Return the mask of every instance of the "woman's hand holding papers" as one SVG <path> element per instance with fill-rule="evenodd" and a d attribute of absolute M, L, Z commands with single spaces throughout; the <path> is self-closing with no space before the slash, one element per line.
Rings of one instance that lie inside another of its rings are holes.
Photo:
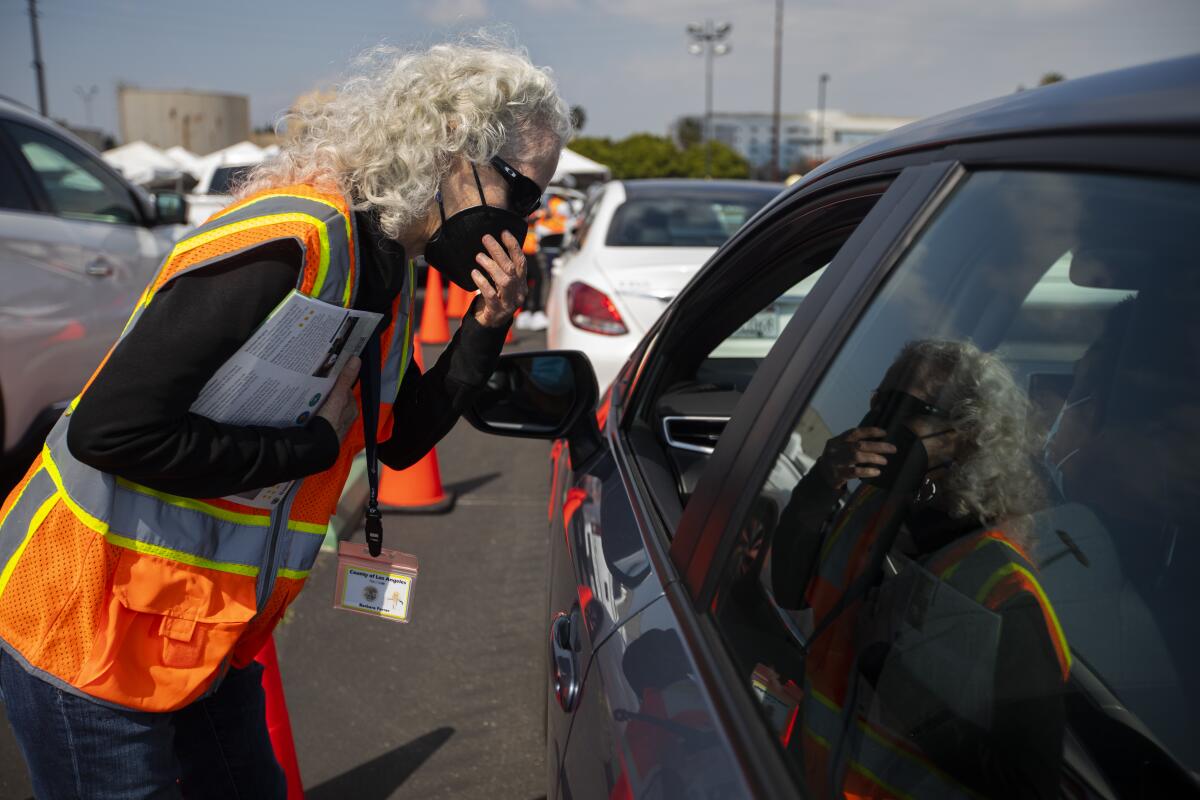
<path fill-rule="evenodd" d="M 352 390 L 361 368 L 361 359 L 357 357 L 350 357 L 317 415 L 327 420 L 337 434 L 339 442 L 343 441 L 348 431 L 358 415 L 358 405 Z"/>

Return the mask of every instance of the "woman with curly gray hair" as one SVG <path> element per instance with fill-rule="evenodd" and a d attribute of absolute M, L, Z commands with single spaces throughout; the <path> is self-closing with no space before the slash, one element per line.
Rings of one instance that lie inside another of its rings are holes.
<path fill-rule="evenodd" d="M 399 470 L 417 461 L 446 434 L 492 373 L 511 318 L 527 291 L 522 243 L 526 217 L 538 204 L 570 132 L 568 112 L 549 74 L 516 49 L 478 39 L 408 52 L 374 50 L 328 104 L 293 115 L 281 156 L 255 170 L 235 201 L 179 242 L 145 291 L 125 332 L 50 437 L 0 515 L 0 550 L 19 540 L 21 560 L 0 599 L 0 685 L 38 797 L 94 796 L 284 797 L 287 789 L 265 728 L 258 653 L 306 580 L 357 453 Z M 380 315 L 360 360 L 328 349 L 333 331 L 311 335 L 312 353 L 288 352 L 289 366 L 318 376 L 344 362 L 335 383 L 288 427 L 255 426 L 218 421 L 191 410 L 202 390 L 274 310 L 295 297 Z M 412 259 L 422 254 L 453 281 L 479 294 L 438 362 L 423 375 L 412 359 L 415 286 Z M 381 532 L 373 469 L 365 532 L 372 555 L 379 555 Z M 247 500 L 264 487 L 284 487 L 270 505 Z"/>
<path fill-rule="evenodd" d="M 1064 724 L 1062 693 L 1072 660 L 1055 613 L 1038 582 L 1037 570 L 1026 549 L 1027 515 L 1036 509 L 1041 493 L 1033 466 L 1033 442 L 1027 432 L 1029 403 L 1000 359 L 968 343 L 925 340 L 905 345 L 871 396 L 869 409 L 860 425 L 829 440 L 811 472 L 800 482 L 781 518 L 772 547 L 772 585 L 782 606 L 812 610 L 805 660 L 805 768 L 815 795 L 1056 797 Z M 841 708 L 862 715 L 860 726 L 844 726 Z M 839 502 L 852 478 L 860 482 L 844 503 Z"/>

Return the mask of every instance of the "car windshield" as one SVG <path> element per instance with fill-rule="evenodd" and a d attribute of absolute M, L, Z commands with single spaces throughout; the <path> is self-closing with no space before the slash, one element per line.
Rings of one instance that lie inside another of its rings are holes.
<path fill-rule="evenodd" d="M 612 247 L 719 247 L 757 211 L 778 193 L 773 186 L 750 190 L 700 190 L 658 191 L 642 194 L 632 190 L 628 199 L 616 210 L 605 240 L 606 245 Z"/>
<path fill-rule="evenodd" d="M 231 194 L 233 186 L 243 179 L 251 169 L 253 165 L 240 165 L 238 166 L 226 166 L 218 167 L 214 170 L 207 193 L 215 195 Z"/>

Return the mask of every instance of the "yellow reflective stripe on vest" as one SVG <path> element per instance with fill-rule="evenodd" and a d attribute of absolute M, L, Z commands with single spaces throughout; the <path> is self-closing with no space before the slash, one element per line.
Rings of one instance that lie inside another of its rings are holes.
<path fill-rule="evenodd" d="M 945 581 L 949 581 L 956 572 L 960 565 L 964 563 L 971 554 L 992 543 L 1000 544 L 1007 547 L 1019 556 L 1023 561 L 1026 558 L 1023 552 L 1005 538 L 1000 536 L 994 537 L 984 535 L 980 540 L 971 550 L 941 572 L 938 577 Z"/>
<path fill-rule="evenodd" d="M 236 512 L 209 504 L 197 499 L 181 497 L 158 491 L 122 478 L 117 477 L 115 482 L 123 488 L 152 497 L 168 505 L 199 512 L 218 519 L 241 525 L 264 527 L 269 526 L 270 520 L 269 514 L 252 514 Z"/>
<path fill-rule="evenodd" d="M 213 570 L 253 577 L 258 575 L 260 569 L 255 566 L 218 562 L 188 553 L 126 537 L 109 530 L 103 534 L 106 541 L 113 545 L 140 553 L 161 557 L 176 562 Z"/>
<path fill-rule="evenodd" d="M 1010 562 L 994 572 L 987 580 L 975 596 L 975 601 L 983 606 L 997 585 L 1006 578 L 1015 574 L 1022 576 L 1028 583 L 1028 588 L 1034 593 L 1039 604 L 1045 612 L 1053 627 L 1051 634 L 1055 637 L 1063 659 L 1065 670 L 1069 672 L 1073 659 L 1063 629 L 1052 604 L 1034 575 L 1021 565 Z"/>
<path fill-rule="evenodd" d="M 312 570 L 296 570 L 284 568 L 280 568 L 277 572 L 277 576 L 294 579 L 306 579 Z"/>
<path fill-rule="evenodd" d="M 272 192 L 256 196 L 252 202 L 235 208 L 230 207 L 222 210 L 211 217 L 209 221 L 214 221 L 235 211 L 240 211 L 250 207 L 263 200 L 275 198 L 287 198 L 315 202 L 326 206 L 337 212 L 344 222 L 347 243 L 355 243 L 350 215 L 352 211 L 345 213 L 335 204 L 321 197 L 279 192 Z M 343 308 L 350 306 L 353 285 L 353 281 L 347 279 L 343 291 Z M 313 290 L 314 296 L 319 294 L 319 290 L 324 281 L 324 271 L 322 271 Z M 355 258 L 354 268 L 356 272 L 359 267 Z"/>
<path fill-rule="evenodd" d="M 270 523 L 270 513 L 254 514 L 237 512 L 207 503 L 201 500 L 168 494 L 118 477 L 115 482 L 121 487 L 153 498 L 171 506 L 199 512 L 217 519 L 241 525 L 260 527 L 268 527 Z M 289 520 L 287 525 L 289 529 L 306 533 L 324 535 L 328 529 L 326 525 Z"/>
<path fill-rule="evenodd" d="M 855 729 L 867 737 L 867 741 L 859 740 L 860 746 L 856 746 L 853 740 L 847 743 L 851 749 L 847 767 L 900 797 L 911 797 L 897 788 L 891 781 L 905 776 L 914 787 L 931 779 L 939 781 L 939 797 L 950 791 L 972 799 L 979 796 L 922 756 L 907 749 L 892 741 L 856 713 L 854 721 Z M 832 755 L 830 740 L 836 741 L 840 737 L 842 729 L 842 708 L 806 681 L 803 732 Z M 880 775 L 885 770 L 889 773 L 886 777 Z"/>
<path fill-rule="evenodd" d="M 320 257 L 318 273 L 311 292 L 313 296 L 318 295 L 327 275 L 330 256 L 329 237 L 325 223 L 317 217 L 299 212 L 289 212 L 250 218 L 214 229 L 183 240 L 177 244 L 168 258 L 169 261 L 196 248 L 222 237 L 269 225 L 293 222 L 303 222 L 314 226 L 318 232 L 320 243 Z M 145 297 L 146 303 L 153 293 L 148 290 Z"/>
<path fill-rule="evenodd" d="M 182 563 L 229 573 L 253 576 L 258 574 L 259 568 L 255 566 L 214 561 L 200 556 L 166 547 L 141 541 L 113 532 L 108 523 L 93 516 L 76 503 L 65 489 L 61 476 L 47 446 L 43 451 L 43 461 L 47 472 L 55 483 L 57 494 L 68 507 L 79 522 L 103 537 L 109 543 L 122 548 L 166 558 Z"/>
<path fill-rule="evenodd" d="M 2 594 L 10 578 L 34 533 L 46 518 L 55 504 L 60 498 L 60 491 L 56 489 L 39 507 L 33 516 L 21 542 L 18 546 L 0 574 L 0 594 Z"/>

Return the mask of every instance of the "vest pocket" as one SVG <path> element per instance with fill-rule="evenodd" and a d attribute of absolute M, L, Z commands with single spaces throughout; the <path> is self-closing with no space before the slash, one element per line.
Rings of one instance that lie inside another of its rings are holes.
<path fill-rule="evenodd" d="M 185 705 L 205 690 L 255 614 L 255 577 L 180 562 L 152 554 L 120 548 L 111 593 L 103 613 L 97 638 L 79 676 L 79 687 L 92 694 L 126 705 L 149 710 L 171 710 Z"/>

